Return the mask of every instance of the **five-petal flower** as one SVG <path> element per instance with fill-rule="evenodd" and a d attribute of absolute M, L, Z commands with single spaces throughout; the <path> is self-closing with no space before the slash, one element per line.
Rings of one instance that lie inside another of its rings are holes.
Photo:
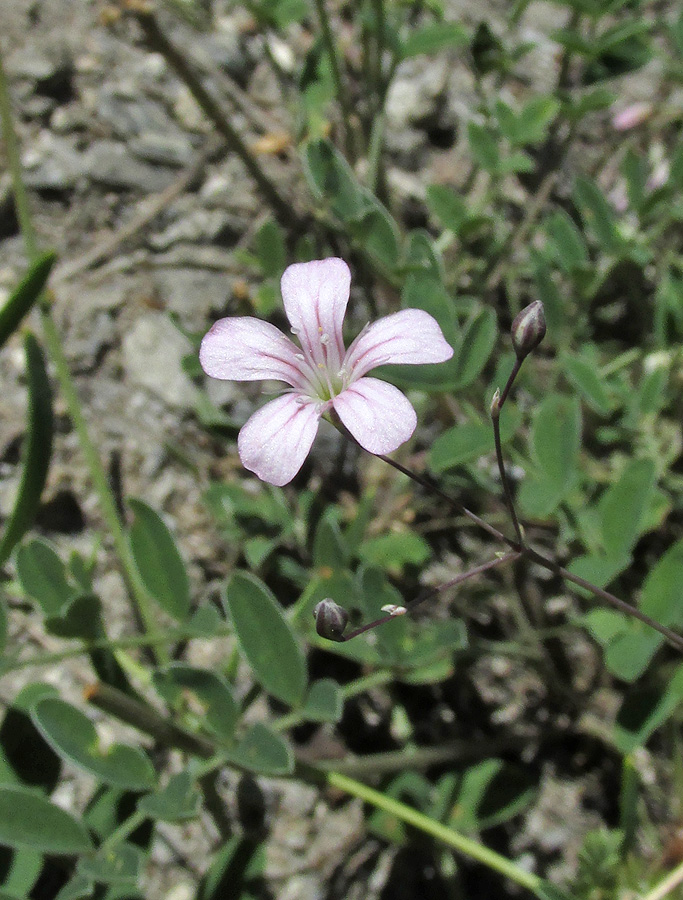
<path fill-rule="evenodd" d="M 210 377 L 233 381 L 282 380 L 290 389 L 258 410 L 239 431 L 238 450 L 243 465 L 266 482 L 281 486 L 291 481 L 300 469 L 313 443 L 321 416 L 333 410 L 361 447 L 374 454 L 390 453 L 411 436 L 416 426 L 416 413 L 405 395 L 391 384 L 366 375 L 381 364 L 415 364 L 438 363 L 448 360 L 454 354 L 435 319 L 423 310 L 407 309 L 390 315 L 366 327 L 346 351 L 343 340 L 342 327 L 350 290 L 350 271 L 344 260 L 333 258 L 291 265 L 282 275 L 281 290 L 286 314 L 301 348 L 274 326 L 254 317 L 225 318 L 217 321 L 204 337 L 200 349 L 200 363 Z"/>

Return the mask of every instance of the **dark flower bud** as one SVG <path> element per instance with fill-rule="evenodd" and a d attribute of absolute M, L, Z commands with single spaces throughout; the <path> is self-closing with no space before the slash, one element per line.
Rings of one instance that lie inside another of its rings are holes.
<path fill-rule="evenodd" d="M 343 642 L 343 633 L 348 622 L 349 616 L 348 612 L 328 597 L 318 603 L 315 607 L 314 614 L 316 621 L 316 632 L 322 637 L 335 642 Z"/>
<path fill-rule="evenodd" d="M 522 360 L 538 346 L 546 334 L 546 324 L 543 303 L 537 300 L 525 307 L 514 319 L 511 330 L 512 342 L 518 359 Z"/>

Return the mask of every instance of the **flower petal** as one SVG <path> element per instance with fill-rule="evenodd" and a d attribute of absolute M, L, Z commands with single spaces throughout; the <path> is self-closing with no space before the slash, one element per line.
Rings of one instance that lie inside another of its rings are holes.
<path fill-rule="evenodd" d="M 334 399 L 333 405 L 342 422 L 362 447 L 373 454 L 383 454 L 391 452 L 411 437 L 416 426 L 417 420 L 415 411 L 405 395 L 393 385 L 374 378 L 365 377 L 358 380 Z"/>
<path fill-rule="evenodd" d="M 301 342 L 303 350 L 312 360 L 316 366 L 322 366 L 336 373 L 339 369 L 345 352 L 343 341 L 342 327 L 350 290 L 350 272 L 346 263 L 338 257 L 290 265 L 281 278 L 281 289 L 286 313 L 294 332 Z"/>
<path fill-rule="evenodd" d="M 359 335 L 348 350 L 343 367 L 356 379 L 381 364 L 423 364 L 444 362 L 452 357 L 453 349 L 446 341 L 436 320 L 426 311 L 415 309 L 406 309 L 383 318 L 372 324 Z"/>
<path fill-rule="evenodd" d="M 297 358 L 298 349 L 289 338 L 273 325 L 252 317 L 238 317 L 219 319 L 202 340 L 199 355 L 201 366 L 209 376 L 223 380 L 246 381 L 272 379 L 283 381 L 293 387 L 300 387 L 304 382 L 301 370 L 301 360 Z"/>
<path fill-rule="evenodd" d="M 280 487 L 292 480 L 301 468 L 316 435 L 320 417 L 319 405 L 294 391 L 271 401 L 250 417 L 239 433 L 238 440 L 238 451 L 243 465 L 262 480 Z"/>

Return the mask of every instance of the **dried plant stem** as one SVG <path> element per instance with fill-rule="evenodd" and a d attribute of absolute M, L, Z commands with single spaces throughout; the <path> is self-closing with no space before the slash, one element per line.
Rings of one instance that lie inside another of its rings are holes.
<path fill-rule="evenodd" d="M 284 225 L 296 227 L 298 217 L 290 202 L 282 197 L 275 185 L 267 175 L 239 133 L 232 125 L 229 114 L 204 86 L 202 82 L 183 54 L 162 31 L 152 11 L 146 8 L 142 9 L 136 8 L 135 15 L 144 35 L 145 42 L 150 49 L 161 54 L 169 65 L 186 85 L 202 110 L 225 140 L 230 150 L 238 156 L 253 179 L 262 195 L 273 211 L 278 220 Z"/>
<path fill-rule="evenodd" d="M 333 32 L 325 3 L 325 0 L 315 0 L 315 5 L 321 28 L 322 37 L 329 60 L 332 77 L 343 120 L 342 125 L 344 144 L 347 156 L 352 164 L 355 160 L 355 155 L 351 132 L 352 108 L 347 85 L 342 73 Z"/>

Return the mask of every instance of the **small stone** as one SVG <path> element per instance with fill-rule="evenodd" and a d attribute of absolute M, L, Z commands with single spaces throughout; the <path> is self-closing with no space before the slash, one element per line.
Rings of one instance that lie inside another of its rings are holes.
<path fill-rule="evenodd" d="M 130 140 L 129 145 L 131 152 L 137 157 L 147 162 L 173 167 L 184 167 L 193 159 L 193 149 L 190 140 L 183 135 L 171 135 L 154 132 L 145 132 Z"/>
<path fill-rule="evenodd" d="M 138 189 L 146 193 L 163 190 L 170 182 L 174 176 L 168 170 L 145 164 L 133 158 L 125 144 L 121 142 L 105 140 L 97 142 L 90 147 L 84 156 L 84 168 L 92 181 L 109 189 L 120 190 Z"/>
<path fill-rule="evenodd" d="M 182 368 L 182 360 L 191 349 L 189 343 L 175 327 L 164 313 L 152 312 L 138 319 L 123 339 L 122 351 L 124 368 L 131 383 L 144 387 L 164 401 L 167 405 L 177 409 L 189 409 L 194 405 L 198 392 Z"/>

